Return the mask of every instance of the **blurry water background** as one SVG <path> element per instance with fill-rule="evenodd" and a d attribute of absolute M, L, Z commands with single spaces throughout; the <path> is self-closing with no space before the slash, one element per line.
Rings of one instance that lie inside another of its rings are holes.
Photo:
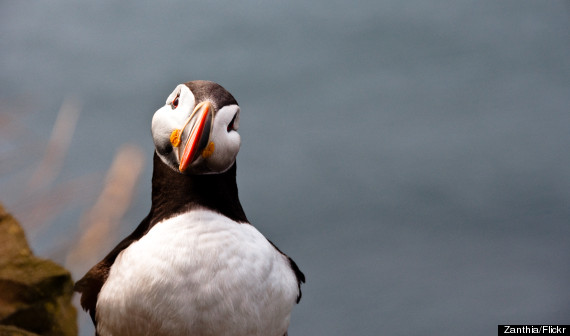
<path fill-rule="evenodd" d="M 139 146 L 144 153 L 144 169 L 131 206 L 122 220 L 118 235 L 109 237 L 111 245 L 132 231 L 149 210 L 152 145 L 149 120 L 177 84 L 194 79 L 215 80 L 227 88 L 240 102 L 242 147 L 238 160 L 238 182 L 241 200 L 251 223 L 295 259 L 307 276 L 303 299 L 293 312 L 290 335 L 486 335 L 495 334 L 498 323 L 570 324 L 570 1 L 305 1 L 267 2 L 103 1 L 55 1 L 1 1 L 0 8 L 0 122 L 5 122 L 1 137 L 0 201 L 23 216 L 30 208 L 18 195 L 41 158 L 61 104 L 70 97 L 79 103 L 81 112 L 56 185 L 87 175 L 96 183 L 86 183 L 41 227 L 28 234 L 36 254 L 63 262 L 62 253 L 78 239 L 80 218 L 94 203 L 115 153 L 125 142 Z M 82 313 L 81 336 L 94 333 L 86 314 Z M 72 270 L 76 279 L 91 265 Z"/>

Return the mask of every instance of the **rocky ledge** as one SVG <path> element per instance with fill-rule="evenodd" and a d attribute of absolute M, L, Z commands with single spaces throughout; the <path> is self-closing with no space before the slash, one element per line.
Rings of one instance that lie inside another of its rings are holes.
<path fill-rule="evenodd" d="M 42 259 L 34 256 L 27 242 L 24 231 L 15 218 L 5 211 L 0 203 L 0 336 L 17 335 L 42 335 L 57 336 L 77 335 L 76 311 L 71 302 L 73 291 L 73 284 L 70 273 L 64 268 L 49 260 Z"/>

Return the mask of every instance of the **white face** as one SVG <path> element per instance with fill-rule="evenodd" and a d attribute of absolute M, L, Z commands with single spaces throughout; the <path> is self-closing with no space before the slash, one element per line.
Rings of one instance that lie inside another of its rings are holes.
<path fill-rule="evenodd" d="M 231 167 L 235 160 L 240 147 L 241 138 L 237 131 L 239 123 L 239 106 L 235 104 L 223 106 L 217 110 L 215 101 L 201 101 L 197 102 L 193 93 L 185 84 L 179 84 L 168 97 L 164 106 L 155 112 L 151 125 L 152 134 L 157 153 L 164 162 L 173 169 L 183 174 L 201 174 L 222 173 Z M 209 98 L 215 100 L 215 97 Z"/>

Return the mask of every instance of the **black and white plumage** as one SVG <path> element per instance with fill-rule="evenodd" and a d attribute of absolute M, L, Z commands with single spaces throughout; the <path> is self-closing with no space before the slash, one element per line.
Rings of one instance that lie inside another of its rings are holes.
<path fill-rule="evenodd" d="M 168 98 L 165 105 L 156 112 L 152 121 L 152 132 L 155 145 L 154 166 L 152 181 L 152 204 L 150 212 L 137 228 L 75 284 L 75 290 L 81 293 L 81 304 L 89 313 L 95 325 L 97 335 L 246 335 L 281 336 L 286 334 L 292 308 L 301 298 L 300 284 L 306 280 L 295 262 L 279 250 L 248 222 L 238 198 L 235 159 L 240 147 L 240 137 L 237 133 L 240 109 L 234 97 L 218 84 L 206 81 L 194 81 L 179 85 Z"/>

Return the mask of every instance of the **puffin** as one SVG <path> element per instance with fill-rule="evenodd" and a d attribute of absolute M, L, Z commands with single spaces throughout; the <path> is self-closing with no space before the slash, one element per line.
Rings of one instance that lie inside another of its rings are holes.
<path fill-rule="evenodd" d="M 83 309 L 88 312 L 95 326 L 96 336 L 173 335 L 283 336 L 287 334 L 292 308 L 301 300 L 301 283 L 305 283 L 305 277 L 295 262 L 258 231 L 248 220 L 239 200 L 236 179 L 236 159 L 241 143 L 239 132 L 240 108 L 234 97 L 218 83 L 199 80 L 178 85 L 152 117 L 151 132 L 155 147 L 153 163 L 151 207 L 148 214 L 130 235 L 125 238 L 75 284 L 74 290 L 81 295 L 80 302 Z"/>

